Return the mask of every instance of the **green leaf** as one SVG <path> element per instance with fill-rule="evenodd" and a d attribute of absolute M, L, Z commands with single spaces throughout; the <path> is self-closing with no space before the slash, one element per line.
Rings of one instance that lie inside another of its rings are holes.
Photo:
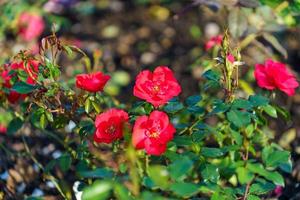
<path fill-rule="evenodd" d="M 58 160 L 54 159 L 49 162 L 47 164 L 44 169 L 44 171 L 45 173 L 49 173 L 51 169 L 52 170 L 53 169 L 57 162 L 57 161 Z"/>
<path fill-rule="evenodd" d="M 185 100 L 187 101 L 185 101 L 188 106 L 193 106 L 197 104 L 201 101 L 202 97 L 199 95 L 193 95 L 195 96 L 190 96 Z"/>
<path fill-rule="evenodd" d="M 190 106 L 186 109 L 191 113 L 196 114 L 203 114 L 205 110 L 204 108 L 196 105 L 194 106 Z"/>
<path fill-rule="evenodd" d="M 223 113 L 227 111 L 230 107 L 230 105 L 222 101 L 215 101 L 213 104 L 213 110 L 209 113 L 210 115 L 218 113 Z"/>
<path fill-rule="evenodd" d="M 97 168 L 93 170 L 81 170 L 77 171 L 80 176 L 86 178 L 112 178 L 113 176 L 113 171 L 109 170 L 111 169 L 105 168 Z"/>
<path fill-rule="evenodd" d="M 109 198 L 112 187 L 112 185 L 111 183 L 107 181 L 103 181 L 97 180 L 91 185 L 84 188 L 82 195 L 82 200 L 104 200 Z"/>
<path fill-rule="evenodd" d="M 13 119 L 8 125 L 7 129 L 7 133 L 8 135 L 12 135 L 16 133 L 23 125 L 23 121 L 19 118 L 17 117 Z"/>
<path fill-rule="evenodd" d="M 262 152 L 262 159 L 265 164 L 267 168 L 275 168 L 282 164 L 288 164 L 290 159 L 290 153 L 287 151 L 283 151 L 275 150 L 271 147 L 265 147 Z"/>
<path fill-rule="evenodd" d="M 248 168 L 243 167 L 239 167 L 239 169 L 238 167 L 236 171 L 237 173 L 238 179 L 241 184 L 246 184 L 250 182 L 254 177 L 254 174 L 247 169 Z"/>
<path fill-rule="evenodd" d="M 277 111 L 277 113 L 279 113 L 282 117 L 283 115 L 283 117 L 286 121 L 291 120 L 291 117 L 289 112 L 283 108 L 279 107 L 280 106 L 273 105 L 273 107 L 275 107 Z"/>
<path fill-rule="evenodd" d="M 173 114 L 183 109 L 184 107 L 182 103 L 176 101 L 174 102 L 170 101 L 172 102 L 170 102 L 165 106 L 164 107 L 164 111 L 168 112 L 166 113 L 171 113 Z"/>
<path fill-rule="evenodd" d="M 286 163 L 280 164 L 279 167 L 281 170 L 287 173 L 291 173 L 292 171 L 292 166 L 293 168 L 292 163 L 292 162 L 290 158 L 289 157 L 289 161 Z"/>
<path fill-rule="evenodd" d="M 203 147 L 201 150 L 201 155 L 205 156 L 206 157 L 210 157 L 214 158 L 215 157 L 219 157 L 224 155 L 224 151 L 220 150 L 222 149 L 216 148 Z"/>
<path fill-rule="evenodd" d="M 256 163 L 248 163 L 246 167 L 248 169 L 252 172 L 257 174 L 261 176 L 277 185 L 284 186 L 284 180 L 283 178 L 278 172 L 268 171 L 267 170 L 263 168 L 263 165 Z"/>
<path fill-rule="evenodd" d="M 125 163 L 121 163 L 119 166 L 119 170 L 121 173 L 125 173 L 126 172 L 128 168 L 126 164 Z"/>
<path fill-rule="evenodd" d="M 231 129 L 231 133 L 232 137 L 235 141 L 237 145 L 241 146 L 243 142 L 243 137 L 239 132 L 232 130 Z"/>
<path fill-rule="evenodd" d="M 248 200 L 259 200 L 261 199 L 257 196 L 253 195 L 249 195 L 247 199 Z"/>
<path fill-rule="evenodd" d="M 260 0 L 261 3 L 268 5 L 271 7 L 274 7 L 272 8 L 279 6 L 280 3 L 282 3 L 282 0 Z"/>
<path fill-rule="evenodd" d="M 275 185 L 271 183 L 267 182 L 265 183 L 256 183 L 252 184 L 249 191 L 251 194 L 260 195 L 265 194 L 275 189 Z"/>
<path fill-rule="evenodd" d="M 185 156 L 181 156 L 176 160 L 170 165 L 169 164 L 169 169 L 171 178 L 178 181 L 179 180 L 184 180 L 184 179 L 187 175 L 190 170 L 191 170 L 193 166 L 193 162 L 189 157 Z"/>
<path fill-rule="evenodd" d="M 49 59 L 45 59 L 46 62 L 45 65 L 46 63 L 45 67 L 48 68 L 50 74 L 50 78 L 53 80 L 54 80 L 59 77 L 61 72 L 60 71 L 58 67 L 59 66 L 54 65 Z"/>
<path fill-rule="evenodd" d="M 36 89 L 38 88 L 38 86 L 25 83 L 25 82 L 20 81 L 20 82 L 15 83 L 12 88 L 15 91 L 21 94 L 26 94 L 30 93 Z"/>
<path fill-rule="evenodd" d="M 262 107 L 265 112 L 270 116 L 274 118 L 277 118 L 277 112 L 275 108 L 273 106 L 269 105 L 266 105 Z"/>
<path fill-rule="evenodd" d="M 269 103 L 269 99 L 261 95 L 252 95 L 249 97 L 249 101 L 253 104 L 252 105 L 256 107 L 260 106 L 264 106 L 268 104 Z"/>
<path fill-rule="evenodd" d="M 248 100 L 242 99 L 236 99 L 232 104 L 231 109 L 241 109 L 250 110 L 252 109 L 252 105 Z"/>
<path fill-rule="evenodd" d="M 45 111 L 45 113 L 46 117 L 49 122 L 53 122 L 54 120 L 53 121 L 53 116 L 51 112 L 47 111 Z"/>
<path fill-rule="evenodd" d="M 147 191 L 143 191 L 142 194 L 141 200 L 166 200 L 165 197 L 159 195 L 159 194 L 152 192 Z"/>
<path fill-rule="evenodd" d="M 155 187 L 157 187 L 150 177 L 146 176 L 144 176 L 142 180 L 142 185 L 146 187 L 151 189 L 155 189 Z"/>
<path fill-rule="evenodd" d="M 219 83 L 220 78 L 220 74 L 219 74 L 215 71 L 211 70 L 207 70 L 207 72 L 206 70 L 202 76 L 208 80 L 218 83 Z"/>
<path fill-rule="evenodd" d="M 73 55 L 73 51 L 72 50 L 68 45 L 64 45 L 63 48 L 65 50 L 68 55 L 68 56 L 72 56 Z"/>
<path fill-rule="evenodd" d="M 94 134 L 95 128 L 94 123 L 91 121 L 81 121 L 79 127 L 82 127 L 79 129 L 79 133 L 80 135 L 89 134 L 91 135 Z"/>
<path fill-rule="evenodd" d="M 246 126 L 251 123 L 251 118 L 249 113 L 245 111 L 231 110 L 225 115 L 227 115 L 227 119 L 235 126 L 239 128 Z"/>
<path fill-rule="evenodd" d="M 200 168 L 201 175 L 205 182 L 210 181 L 215 183 L 219 180 L 220 176 L 218 167 L 214 166 L 216 165 L 209 164 L 205 164 L 204 166 Z"/>
<path fill-rule="evenodd" d="M 193 144 L 192 139 L 191 141 L 190 137 L 186 136 L 175 136 L 173 140 L 173 142 L 175 142 L 177 146 L 189 146 Z"/>
<path fill-rule="evenodd" d="M 85 112 L 88 113 L 91 111 L 91 101 L 88 97 L 85 102 Z"/>
<path fill-rule="evenodd" d="M 150 166 L 148 170 L 148 174 L 151 179 L 155 184 L 156 185 L 163 189 L 168 188 L 169 184 L 169 173 L 166 167 L 161 165 L 153 165 L 155 166 Z"/>
<path fill-rule="evenodd" d="M 154 109 L 153 105 L 149 103 L 145 103 L 144 105 L 144 109 L 147 114 L 150 114 Z"/>
<path fill-rule="evenodd" d="M 101 109 L 100 105 L 96 102 L 92 101 L 93 108 L 95 109 L 97 113 L 100 113 L 101 111 Z"/>
<path fill-rule="evenodd" d="M 70 168 L 72 161 L 70 154 L 67 153 L 63 154 L 60 158 L 59 156 L 58 161 L 59 165 L 63 172 L 65 172 Z"/>
<path fill-rule="evenodd" d="M 44 112 L 40 117 L 40 126 L 42 129 L 46 129 L 45 128 L 47 124 L 46 114 L 45 116 Z"/>
<path fill-rule="evenodd" d="M 188 198 L 198 193 L 199 191 L 199 186 L 195 184 L 191 183 L 187 183 L 182 182 L 178 183 L 175 183 L 170 186 L 170 190 L 174 192 L 177 195 L 184 198 Z"/>
<path fill-rule="evenodd" d="M 251 124 L 249 125 L 245 128 L 245 132 L 248 138 L 249 137 L 250 139 L 250 136 L 251 138 L 255 129 L 254 125 L 252 124 Z"/>

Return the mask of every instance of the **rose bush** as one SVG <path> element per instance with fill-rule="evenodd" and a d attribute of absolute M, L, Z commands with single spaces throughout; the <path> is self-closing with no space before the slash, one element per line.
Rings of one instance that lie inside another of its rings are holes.
<path fill-rule="evenodd" d="M 272 100 L 264 92 L 243 97 L 238 96 L 239 67 L 243 64 L 239 51 L 231 51 L 229 37 L 226 31 L 223 38 L 215 68 L 206 71 L 202 76 L 208 81 L 203 87 L 203 95 L 197 94 L 184 98 L 180 97 L 181 87 L 170 68 L 163 66 L 156 67 L 153 72 L 144 69 L 137 75 L 131 95 L 143 100 L 128 104 L 124 104 L 105 92 L 106 84 L 109 84 L 110 76 L 103 72 L 89 70 L 76 76 L 73 82 L 66 84 L 61 77 L 61 67 L 56 62 L 56 52 L 71 54 L 76 52 L 82 54 L 84 61 L 88 59 L 80 49 L 60 43 L 55 34 L 43 39 L 40 48 L 40 59 L 32 57 L 25 52 L 21 52 L 13 62 L 4 66 L 1 72 L 2 82 L 1 96 L 2 105 L 7 109 L 16 110 L 7 128 L 1 124 L 1 133 L 6 132 L 7 136 L 18 134 L 23 135 L 22 128 L 30 124 L 42 133 L 54 138 L 65 148 L 65 153 L 44 166 L 36 158 L 32 159 L 53 184 L 63 198 L 72 199 L 72 194 L 64 192 L 60 183 L 52 174 L 55 170 L 72 171 L 78 186 L 74 192 L 84 200 L 99 199 L 148 199 L 152 197 L 156 199 L 186 199 L 200 197 L 215 199 L 257 199 L 284 185 L 283 173 L 290 173 L 292 167 L 289 153 L 273 142 L 271 137 L 264 132 L 269 117 L 287 116 L 283 108 L 273 104 Z M 271 90 L 278 89 L 292 96 L 297 89 L 298 83 L 295 76 L 288 72 L 284 64 L 267 59 L 265 65 L 256 64 L 254 74 L 258 85 L 263 89 Z M 70 132 L 62 131 L 71 124 L 75 124 L 71 130 L 74 134 L 70 140 Z M 109 152 L 110 157 L 104 157 L 103 152 Z M 217 96 L 211 92 L 219 91 Z M 28 146 L 23 136 L 24 145 Z M 32 156 L 28 147 L 27 152 Z"/>
<path fill-rule="evenodd" d="M 252 0 L 222 1 L 156 1 L 148 0 L 120 1 L 79 1 L 75 0 L 19 1 L 4 0 L 1 4 L 0 28 L 1 50 L 0 63 L 5 63 L 0 69 L 0 199 L 15 199 L 38 200 L 42 198 L 89 200 L 108 199 L 136 199 L 147 200 L 176 199 L 249 200 L 297 197 L 299 177 L 297 164 L 298 154 L 297 129 L 299 125 L 297 121 L 299 98 L 298 77 L 289 64 L 297 70 L 297 42 L 294 35 L 298 31 L 300 3 L 296 1 Z M 228 27 L 228 31 L 222 32 L 221 27 Z"/>

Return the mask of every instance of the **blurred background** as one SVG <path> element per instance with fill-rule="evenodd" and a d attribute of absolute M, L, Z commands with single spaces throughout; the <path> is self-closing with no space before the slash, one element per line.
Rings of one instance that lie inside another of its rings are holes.
<path fill-rule="evenodd" d="M 35 1 L 25 0 L 1 0 L 0 5 L 0 61 L 1 65 L 12 61 L 14 56 L 21 50 L 28 50 L 34 55 L 38 56 L 40 39 L 55 32 L 63 43 L 76 46 L 84 51 L 89 57 L 94 70 L 103 70 L 112 75 L 112 80 L 106 88 L 106 92 L 116 97 L 123 102 L 132 102 L 132 89 L 135 75 L 143 69 L 152 69 L 159 65 L 166 65 L 173 69 L 183 89 L 182 98 L 192 94 L 204 92 L 202 74 L 206 70 L 214 67 L 215 63 L 213 59 L 218 56 L 219 44 L 213 42 L 210 48 L 208 43 L 213 41 L 217 36 L 222 36 L 227 28 L 231 36 L 232 49 L 239 47 L 242 55 L 242 59 L 246 64 L 241 67 L 241 79 L 238 95 L 245 96 L 261 91 L 254 81 L 253 72 L 255 63 L 262 63 L 269 57 L 286 63 L 299 78 L 300 66 L 300 1 L 268 0 L 117 0 L 42 0 Z M 5 185 L 13 196 L 23 197 L 23 195 L 46 196 L 50 199 L 55 199 L 56 191 L 50 183 L 42 181 L 34 166 L 27 167 L 28 161 L 19 157 L 7 159 L 3 142 L 10 145 L 16 152 L 23 148 L 20 138 L 6 138 L 3 134 L 0 138 L 1 145 L 0 154 L 0 195 L 8 191 L 1 191 L 1 187 Z M 291 150 L 294 163 L 294 169 L 292 174 L 286 174 L 287 187 L 272 197 L 282 199 L 300 199 L 300 94 L 298 88 L 297 95 L 288 98 L 283 94 L 278 94 L 276 101 L 291 112 L 290 120 L 286 122 L 280 119 L 271 122 L 266 132 L 274 137 L 283 148 Z M 70 59 L 65 55 L 59 55 L 59 63 L 64 72 L 63 78 L 70 84 L 74 83 L 74 75 L 85 71 L 86 67 L 79 54 Z M 44 141 L 32 145 L 42 159 L 48 160 L 54 157 L 59 153 L 59 149 L 54 144 Z M 5 124 L 11 119 L 3 110 L 0 116 L 0 123 Z"/>

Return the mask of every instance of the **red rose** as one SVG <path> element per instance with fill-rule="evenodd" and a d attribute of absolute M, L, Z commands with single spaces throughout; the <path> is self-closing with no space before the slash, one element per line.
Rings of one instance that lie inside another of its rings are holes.
<path fill-rule="evenodd" d="M 8 101 L 12 104 L 14 104 L 20 100 L 20 99 L 23 100 L 25 99 L 27 95 L 25 94 L 21 94 L 13 90 L 10 90 L 9 94 L 7 96 Z"/>
<path fill-rule="evenodd" d="M 123 137 L 123 129 L 129 118 L 127 113 L 125 111 L 118 109 L 113 108 L 101 114 L 96 117 L 95 124 L 96 130 L 94 134 L 94 141 L 99 143 L 103 142 L 104 143 L 110 143 L 114 141 Z"/>
<path fill-rule="evenodd" d="M 233 55 L 232 54 L 228 54 L 226 57 L 226 58 L 229 62 L 233 64 L 235 61 L 235 59 Z"/>
<path fill-rule="evenodd" d="M 4 124 L 0 124 L 0 134 L 6 134 L 7 130 L 7 128 Z"/>
<path fill-rule="evenodd" d="M 137 97 L 143 99 L 157 107 L 166 103 L 171 99 L 176 96 L 181 92 L 181 88 L 174 76 L 172 71 L 168 67 L 160 66 L 155 69 L 153 73 L 148 70 L 143 70 L 145 71 L 140 72 L 136 79 L 133 94 Z"/>
<path fill-rule="evenodd" d="M 37 84 L 36 83 L 36 80 L 38 76 L 38 72 L 39 62 L 31 59 L 26 61 L 26 66 L 24 61 L 23 61 L 19 63 L 12 63 L 11 65 L 11 69 L 16 70 L 23 70 L 27 73 L 28 77 L 26 81 L 26 83 L 33 85 Z"/>
<path fill-rule="evenodd" d="M 273 90 L 277 88 L 278 89 L 284 92 L 288 95 L 291 96 L 295 94 L 295 90 L 299 85 L 294 75 L 289 72 L 285 65 L 285 64 L 271 60 L 270 59 L 266 61 L 264 65 L 262 64 L 256 64 L 255 67 L 254 75 L 259 86 L 268 90 Z"/>
<path fill-rule="evenodd" d="M 105 75 L 101 72 L 95 72 L 97 73 L 87 74 L 80 74 L 76 76 L 76 85 L 77 87 L 90 92 L 94 92 L 103 91 L 103 89 L 105 85 L 110 78 L 110 76 L 109 75 Z"/>
<path fill-rule="evenodd" d="M 26 41 L 30 41 L 35 39 L 39 37 L 42 33 L 45 27 L 45 25 L 44 21 L 42 17 L 36 14 L 25 12 L 20 15 L 18 22 L 19 29 L 19 33 L 22 39 Z"/>
<path fill-rule="evenodd" d="M 210 49 L 215 46 L 220 46 L 222 44 L 223 36 L 221 35 L 217 35 L 219 36 L 215 36 L 211 38 L 207 41 L 205 45 L 205 49 L 206 51 Z"/>
<path fill-rule="evenodd" d="M 155 155 L 159 155 L 163 154 L 166 150 L 167 144 L 170 140 L 172 140 L 176 130 L 173 125 L 169 121 L 169 119 L 166 113 L 159 111 L 154 111 L 148 116 L 141 116 L 137 118 L 133 129 L 132 142 L 136 149 L 145 149 L 148 154 Z"/>
<path fill-rule="evenodd" d="M 11 78 L 13 78 L 9 75 L 9 71 L 7 70 L 3 71 L 2 70 L 1 77 L 3 82 L 2 83 L 3 87 L 8 88 L 6 89 L 10 89 L 12 86 L 10 82 Z M 7 94 L 7 98 L 9 102 L 13 104 L 17 102 L 20 98 L 21 96 L 22 95 L 12 90 L 9 90 L 11 91 Z"/>
<path fill-rule="evenodd" d="M 276 186 L 276 187 L 273 191 L 273 192 L 276 197 L 280 197 L 282 195 L 283 191 L 283 187 L 281 186 Z"/>
<path fill-rule="evenodd" d="M 23 70 L 27 73 L 28 77 L 26 81 L 28 84 L 32 84 L 32 85 L 36 84 L 36 79 L 38 75 L 38 70 L 39 62 L 35 60 L 28 60 L 26 66 L 25 65 L 23 61 L 18 63 L 16 62 L 9 65 L 5 65 L 4 68 L 6 70 L 2 71 L 1 76 L 3 80 L 3 86 L 8 89 L 10 89 L 12 86 L 10 81 L 12 77 L 12 75 L 9 75 L 10 70 Z M 7 96 L 9 102 L 14 104 L 15 103 L 20 99 L 26 99 L 24 98 L 28 95 L 24 94 L 20 94 L 13 90 L 10 90 L 9 94 Z"/>

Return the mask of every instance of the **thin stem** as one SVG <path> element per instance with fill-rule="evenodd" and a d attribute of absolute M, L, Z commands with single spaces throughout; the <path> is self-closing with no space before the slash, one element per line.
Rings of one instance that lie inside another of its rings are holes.
<path fill-rule="evenodd" d="M 190 133 L 191 133 L 193 129 L 193 128 L 203 119 L 199 117 L 190 127 L 186 127 L 177 134 L 181 135 L 187 131 L 188 129 Z"/>
<path fill-rule="evenodd" d="M 250 181 L 247 183 L 246 188 L 244 194 L 242 198 L 242 200 L 247 200 L 247 198 L 251 185 L 255 179 L 256 177 L 255 175 L 254 178 Z"/>
<path fill-rule="evenodd" d="M 25 147 L 25 149 L 27 153 L 35 164 L 44 172 L 45 170 L 42 164 L 35 158 L 31 152 L 23 135 L 22 136 L 23 143 Z M 56 180 L 56 178 L 49 173 L 47 176 L 49 180 L 53 183 L 59 192 L 63 197 L 65 199 L 67 199 L 66 195 L 63 192 L 63 191 Z"/>
<path fill-rule="evenodd" d="M 251 184 L 252 180 L 251 182 L 247 183 L 245 191 L 243 198 L 243 200 L 247 200 L 247 198 Z"/>
<path fill-rule="evenodd" d="M 149 155 L 145 155 L 145 168 L 147 175 L 148 173 L 150 160 L 149 162 Z"/>
<path fill-rule="evenodd" d="M 127 156 L 129 163 L 130 170 L 129 173 L 132 183 L 132 191 L 135 196 L 138 196 L 140 192 L 140 185 L 139 181 L 140 181 L 138 173 L 138 169 L 137 168 L 136 163 L 138 159 L 136 155 L 136 153 L 133 147 L 131 146 L 129 146 L 127 152 Z"/>

